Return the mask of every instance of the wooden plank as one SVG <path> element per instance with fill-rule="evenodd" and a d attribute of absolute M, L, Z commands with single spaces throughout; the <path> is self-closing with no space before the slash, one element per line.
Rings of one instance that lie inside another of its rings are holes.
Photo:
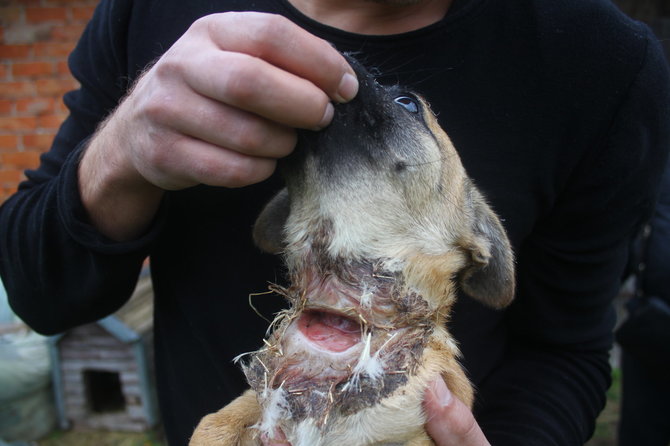
<path fill-rule="evenodd" d="M 133 395 L 139 397 L 141 397 L 141 389 L 139 385 L 131 385 L 133 384 L 125 385 L 125 383 L 122 387 L 123 391 L 124 394 L 129 395 Z"/>
<path fill-rule="evenodd" d="M 126 431 L 136 431 L 134 432 L 144 431 L 147 427 L 145 422 L 130 419 L 126 414 L 107 414 L 103 415 L 95 414 L 91 414 L 84 419 L 82 418 L 73 421 L 74 426 L 79 429 L 83 428 L 107 430 Z"/>
<path fill-rule="evenodd" d="M 129 406 L 131 407 L 127 407 L 127 412 L 130 418 L 137 421 L 144 422 L 145 415 L 144 412 L 143 407 L 139 406 Z"/>
<path fill-rule="evenodd" d="M 136 366 L 134 362 L 126 361 L 120 361 L 107 359 L 103 360 L 90 361 L 86 360 L 74 360 L 73 359 L 62 362 L 62 370 L 66 372 L 73 372 L 77 373 L 86 370 L 110 371 L 119 373 L 125 370 L 136 370 Z"/>
<path fill-rule="evenodd" d="M 102 349 L 98 348 L 89 348 L 88 346 L 84 348 L 65 350 L 61 352 L 61 357 L 63 361 L 72 360 L 102 360 L 106 359 L 127 360 L 133 360 L 133 355 L 131 350 L 126 348 L 121 349 L 113 348 Z"/>
<path fill-rule="evenodd" d="M 63 392 L 64 398 L 65 398 L 69 400 L 73 400 L 77 399 L 82 401 L 83 402 L 85 401 L 87 397 L 84 392 L 82 388 L 66 388 L 68 389 L 64 389 L 64 394 Z"/>

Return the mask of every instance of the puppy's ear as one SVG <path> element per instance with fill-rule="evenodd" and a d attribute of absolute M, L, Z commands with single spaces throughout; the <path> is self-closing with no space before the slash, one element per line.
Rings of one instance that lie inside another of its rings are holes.
<path fill-rule="evenodd" d="M 284 188 L 268 202 L 260 214 L 255 223 L 253 230 L 253 237 L 254 241 L 259 248 L 266 252 L 274 254 L 278 254 L 282 252 L 285 246 L 284 231 L 285 224 L 290 212 L 290 200 L 288 192 L 286 188 Z"/>
<path fill-rule="evenodd" d="M 464 247 L 469 251 L 472 263 L 462 271 L 460 277 L 461 288 L 467 294 L 488 306 L 494 308 L 502 308 L 510 304 L 514 296 L 515 288 L 514 260 L 512 250 L 505 231 L 497 217 L 487 204 L 479 192 L 472 186 L 471 195 L 471 202 L 474 212 L 474 217 L 471 237 Z"/>

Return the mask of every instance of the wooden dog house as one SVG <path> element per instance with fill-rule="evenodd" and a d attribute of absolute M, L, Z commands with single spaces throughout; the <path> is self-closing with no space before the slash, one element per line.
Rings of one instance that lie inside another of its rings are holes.
<path fill-rule="evenodd" d="M 145 272 L 140 279 L 131 299 L 116 313 L 99 321 L 73 329 L 50 339 L 50 348 L 55 397 L 59 423 L 61 429 L 97 429 L 123 431 L 144 431 L 154 426 L 158 419 L 152 363 L 153 293 L 150 279 Z"/>

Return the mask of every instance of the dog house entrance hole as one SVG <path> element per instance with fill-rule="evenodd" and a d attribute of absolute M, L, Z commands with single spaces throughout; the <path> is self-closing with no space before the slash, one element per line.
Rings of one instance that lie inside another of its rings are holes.
<path fill-rule="evenodd" d="M 119 373 L 115 372 L 95 370 L 84 370 L 84 381 L 86 388 L 90 411 L 97 413 L 104 413 L 121 411 L 125 411 L 125 398 L 123 394 Z"/>

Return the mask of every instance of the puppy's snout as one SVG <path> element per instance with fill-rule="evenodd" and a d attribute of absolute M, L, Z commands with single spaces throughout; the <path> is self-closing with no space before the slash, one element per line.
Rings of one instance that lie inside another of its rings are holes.
<path fill-rule="evenodd" d="M 315 161 L 311 164 L 319 174 L 331 180 L 341 174 L 350 175 L 353 169 L 363 169 L 369 171 L 402 171 L 409 163 L 400 163 L 400 169 L 394 170 L 393 160 L 415 158 L 420 157 L 422 152 L 416 143 L 419 136 L 427 131 L 422 120 L 422 104 L 420 100 L 396 87 L 390 87 L 379 84 L 372 75 L 357 65 L 356 72 L 359 77 L 360 87 L 358 95 L 351 102 L 334 105 L 334 118 L 331 124 L 321 131 L 300 131 L 297 145 L 293 156 L 288 161 L 289 177 L 299 175 L 299 170 L 308 164 L 306 161 L 309 157 Z"/>

